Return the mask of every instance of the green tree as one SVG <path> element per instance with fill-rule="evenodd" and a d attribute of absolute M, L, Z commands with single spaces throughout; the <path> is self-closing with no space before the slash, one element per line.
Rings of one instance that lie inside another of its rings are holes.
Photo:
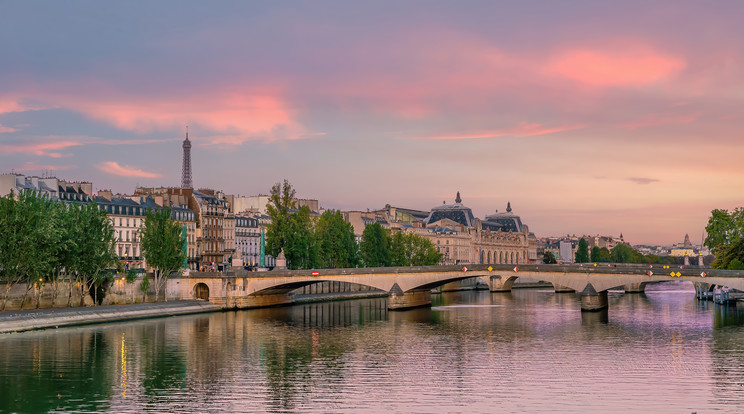
<path fill-rule="evenodd" d="M 319 266 L 323 268 L 346 268 L 355 267 L 358 263 L 358 247 L 352 225 L 344 220 L 343 216 L 340 211 L 327 210 L 320 217 L 315 227 L 318 246 L 318 250 Z"/>
<path fill-rule="evenodd" d="M 100 304 L 104 297 L 108 286 L 113 280 L 114 273 L 106 270 L 116 267 L 119 263 L 115 248 L 116 241 L 113 227 L 106 212 L 98 208 L 96 203 L 91 202 L 83 205 L 74 205 L 69 209 L 75 212 L 73 219 L 77 222 L 75 234 L 76 246 L 75 254 L 76 258 L 74 263 L 81 289 L 81 306 L 85 305 L 84 300 L 87 291 L 96 304 Z"/>
<path fill-rule="evenodd" d="M 581 238 L 579 241 L 576 254 L 575 255 L 575 263 L 585 263 L 589 262 L 589 256 L 588 245 L 585 239 Z"/>
<path fill-rule="evenodd" d="M 12 191 L 9 195 L 0 199 L 0 276 L 6 284 L 6 288 L 1 310 L 5 310 L 9 293 L 12 287 L 19 283 L 27 283 L 26 295 L 39 279 L 43 280 L 50 273 L 53 266 L 53 244 L 56 238 L 55 227 L 48 214 L 52 209 L 52 201 L 32 191 L 24 191 L 19 193 L 17 199 Z"/>
<path fill-rule="evenodd" d="M 441 261 L 442 255 L 437 251 L 435 246 L 427 239 L 413 233 L 408 233 L 398 232 L 393 235 L 391 242 L 392 262 L 393 266 L 417 266 L 436 265 Z"/>
<path fill-rule="evenodd" d="M 732 266 L 736 267 L 738 264 L 735 262 L 744 262 L 744 238 L 740 238 L 732 244 L 726 245 L 719 245 L 713 262 L 711 267 L 718 269 L 731 269 Z"/>
<path fill-rule="evenodd" d="M 270 192 L 269 201 L 267 205 L 267 214 L 271 220 L 266 229 L 266 252 L 270 255 L 277 257 L 284 248 L 286 257 L 288 253 L 286 250 L 288 236 L 289 238 L 290 217 L 295 207 L 295 191 L 285 178 L 282 184 L 276 183 L 272 188 Z"/>
<path fill-rule="evenodd" d="M 744 264 L 741 260 L 734 258 L 736 259 L 731 260 L 727 268 L 729 270 L 744 270 Z"/>
<path fill-rule="evenodd" d="M 601 260 L 601 251 L 599 247 L 598 246 L 594 246 L 591 250 L 591 254 L 590 259 L 591 262 L 600 262 Z"/>
<path fill-rule="evenodd" d="M 643 263 L 643 258 L 642 254 L 634 249 L 628 245 L 624 243 L 620 243 L 614 247 L 611 251 L 611 258 L 613 262 L 618 263 Z"/>
<path fill-rule="evenodd" d="M 600 261 L 606 263 L 612 262 L 612 255 L 610 251 L 607 247 L 604 247 L 600 249 Z"/>
<path fill-rule="evenodd" d="M 361 258 L 365 266 L 370 267 L 383 267 L 391 265 L 391 257 L 390 246 L 391 240 L 386 230 L 379 223 L 375 222 L 373 224 L 366 226 L 362 234 L 360 245 Z"/>
<path fill-rule="evenodd" d="M 50 281 L 52 285 L 52 296 L 51 307 L 54 308 L 58 293 L 58 284 L 60 279 L 64 276 L 71 276 L 73 270 L 75 265 L 77 247 L 72 236 L 76 224 L 73 220 L 73 214 L 69 209 L 69 205 L 62 203 L 54 203 L 49 215 L 49 217 L 56 231 L 51 235 L 53 238 L 52 270 L 49 276 Z"/>
<path fill-rule="evenodd" d="M 726 210 L 715 209 L 711 213 L 706 229 L 707 235 L 704 244 L 710 248 L 715 257 L 712 265 L 714 268 L 727 269 L 731 266 L 731 262 L 734 260 L 744 261 L 744 243 L 741 242 L 744 238 L 744 209 L 740 207 L 730 213 Z M 734 262 L 734 266 L 738 265 Z"/>
<path fill-rule="evenodd" d="M 712 211 L 705 229 L 707 234 L 704 244 L 709 247 L 714 254 L 721 248 L 733 244 L 742 234 L 742 228 L 737 226 L 737 222 L 741 222 L 742 211 L 739 207 L 730 214 L 727 210 L 715 209 Z"/>
<path fill-rule="evenodd" d="M 305 206 L 296 211 L 291 213 L 288 217 L 284 238 L 284 252 L 287 262 L 288 269 L 306 269 L 313 268 L 318 266 L 318 246 L 316 241 L 309 208 Z"/>
<path fill-rule="evenodd" d="M 147 264 L 154 268 L 154 278 L 155 301 L 159 301 L 159 294 L 164 288 L 168 277 L 173 273 L 178 271 L 184 267 L 185 255 L 183 251 L 184 237 L 181 225 L 172 219 L 170 208 L 148 209 L 144 225 L 141 231 L 141 250 Z M 167 296 L 164 292 L 164 298 L 167 302 Z"/>
<path fill-rule="evenodd" d="M 544 252 L 543 259 L 543 263 L 546 264 L 555 264 L 558 262 L 557 261 L 554 255 L 551 251 L 545 250 Z"/>

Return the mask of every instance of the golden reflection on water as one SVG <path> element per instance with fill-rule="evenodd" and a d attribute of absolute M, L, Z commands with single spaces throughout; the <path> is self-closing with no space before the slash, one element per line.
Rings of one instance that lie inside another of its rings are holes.
<path fill-rule="evenodd" d="M 126 393 L 127 391 L 128 378 L 127 361 L 126 333 L 122 332 L 120 339 L 121 343 L 120 348 L 120 385 L 122 390 L 121 394 L 122 398 L 126 399 L 127 397 Z"/>

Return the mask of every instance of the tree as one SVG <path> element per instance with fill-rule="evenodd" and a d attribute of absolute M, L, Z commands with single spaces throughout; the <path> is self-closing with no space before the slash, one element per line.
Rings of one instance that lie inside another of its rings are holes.
<path fill-rule="evenodd" d="M 285 249 L 285 257 L 288 253 L 286 249 L 290 223 L 290 216 L 295 207 L 295 191 L 285 178 L 282 184 L 276 183 L 271 190 L 267 207 L 267 213 L 271 220 L 267 227 L 266 236 L 266 252 L 270 255 L 277 257 L 282 250 Z"/>
<path fill-rule="evenodd" d="M 744 262 L 744 238 L 740 238 L 732 244 L 726 245 L 719 245 L 713 262 L 711 267 L 718 269 L 726 269 L 737 270 L 738 262 Z"/>
<path fill-rule="evenodd" d="M 552 252 L 551 252 L 547 250 L 545 251 L 544 252 L 543 259 L 543 263 L 546 264 L 556 264 L 557 262 L 556 258 L 555 257 Z"/>
<path fill-rule="evenodd" d="M 70 207 L 70 211 L 74 212 L 73 218 L 76 222 L 75 237 L 76 245 L 74 266 L 80 283 L 81 295 L 81 306 L 83 306 L 86 290 L 90 295 L 96 304 L 100 304 L 104 297 L 108 286 L 113 280 L 113 273 L 106 270 L 115 267 L 119 264 L 115 248 L 116 241 L 113 226 L 109 220 L 106 212 L 98 208 L 96 203 L 91 202 L 83 205 L 75 205 Z"/>
<path fill-rule="evenodd" d="M 144 225 L 141 231 L 141 250 L 147 264 L 154 268 L 155 301 L 159 301 L 159 293 L 164 288 L 169 275 L 184 268 L 185 257 L 183 246 L 185 242 L 181 225 L 171 218 L 171 209 L 166 207 L 159 209 L 148 209 Z M 165 302 L 168 298 L 164 293 Z"/>
<path fill-rule="evenodd" d="M 598 246 L 594 246 L 591 250 L 591 254 L 590 259 L 591 262 L 601 262 L 601 251 L 599 247 Z"/>
<path fill-rule="evenodd" d="M 607 247 L 604 247 L 600 249 L 600 261 L 606 263 L 612 262 L 612 255 L 610 251 Z"/>
<path fill-rule="evenodd" d="M 391 241 L 392 263 L 393 266 L 417 266 L 436 265 L 441 261 L 442 255 L 437 251 L 435 246 L 427 239 L 421 236 L 411 233 L 396 232 Z"/>
<path fill-rule="evenodd" d="M 643 262 L 643 258 L 642 254 L 634 249 L 628 245 L 624 243 L 620 243 L 613 248 L 610 252 L 612 262 L 619 263 L 639 263 Z"/>
<path fill-rule="evenodd" d="M 585 263 L 589 262 L 589 256 L 588 245 L 585 239 L 581 238 L 579 241 L 576 254 L 575 255 L 575 263 Z"/>
<path fill-rule="evenodd" d="M 391 265 L 391 256 L 390 247 L 391 239 L 387 232 L 379 223 L 375 222 L 373 224 L 366 226 L 362 234 L 360 245 L 361 258 L 365 266 L 370 267 L 383 267 Z"/>
<path fill-rule="evenodd" d="M 12 191 L 9 195 L 0 199 L 0 276 L 4 280 L 6 287 L 1 310 L 5 310 L 9 293 L 14 285 L 25 282 L 27 286 L 25 298 L 29 291 L 39 279 L 43 279 L 51 272 L 53 245 L 56 235 L 52 220 L 48 217 L 53 201 L 32 191 L 24 191 L 19 193 L 17 199 Z"/>
<path fill-rule="evenodd" d="M 744 261 L 744 231 L 744 208 L 739 207 L 730 213 L 726 210 L 715 209 L 711 213 L 706 229 L 707 235 L 704 244 L 710 248 L 715 257 L 712 267 L 722 269 L 728 269 L 733 260 Z M 733 266 L 738 266 L 735 262 Z"/>
<path fill-rule="evenodd" d="M 352 225 L 344 220 L 343 216 L 340 211 L 328 210 L 321 215 L 316 225 L 316 238 L 318 245 L 318 252 L 319 266 L 323 268 L 346 268 L 355 267 L 358 262 L 358 247 Z"/>
<path fill-rule="evenodd" d="M 287 262 L 288 269 L 307 269 L 317 267 L 318 263 L 318 249 L 308 206 L 304 206 L 289 215 L 285 229 L 284 242 L 284 252 Z"/>

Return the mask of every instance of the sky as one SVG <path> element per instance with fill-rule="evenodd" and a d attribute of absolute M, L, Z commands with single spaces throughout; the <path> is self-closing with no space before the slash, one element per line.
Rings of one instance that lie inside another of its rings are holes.
<path fill-rule="evenodd" d="M 128 2 L 0 0 L 0 171 L 93 182 L 94 187 L 130 195 L 137 186 L 180 186 L 183 138 L 187 124 L 192 143 L 193 185 L 239 195 L 267 194 L 273 184 L 287 178 L 300 197 L 318 199 L 323 208 L 347 210 L 379 209 L 387 205 L 425 210 L 453 200 L 457 191 L 478 218 L 506 208 L 507 202 L 537 236 L 576 234 L 622 235 L 630 243 L 668 244 L 682 241 L 686 233 L 699 243 L 712 208 L 730 209 L 743 205 L 744 156 L 744 2 L 738 1 L 447 1 L 132 1 Z"/>

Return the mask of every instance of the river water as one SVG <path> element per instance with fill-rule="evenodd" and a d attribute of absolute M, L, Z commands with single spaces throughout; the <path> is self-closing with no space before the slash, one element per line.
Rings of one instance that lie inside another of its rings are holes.
<path fill-rule="evenodd" d="M 570 412 L 668 412 L 673 413 L 744 412 L 744 311 L 696 301 L 690 284 L 650 285 L 646 294 L 610 293 L 607 313 L 581 313 L 575 294 L 556 294 L 548 290 L 522 289 L 507 293 L 472 291 L 433 295 L 434 307 L 388 313 L 385 298 L 299 305 L 290 307 L 196 315 L 83 327 L 74 327 L 0 336 L 0 412 L 8 412 L 266 412 Z"/>

